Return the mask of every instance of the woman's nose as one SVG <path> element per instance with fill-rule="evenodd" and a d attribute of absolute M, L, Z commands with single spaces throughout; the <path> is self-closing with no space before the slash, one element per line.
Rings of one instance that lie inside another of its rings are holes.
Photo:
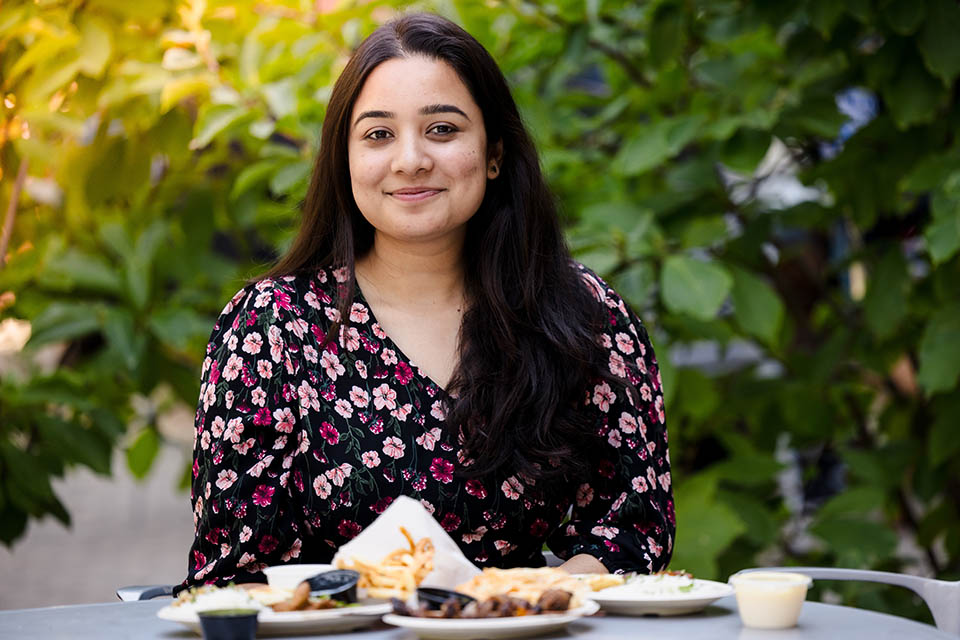
<path fill-rule="evenodd" d="M 406 135 L 398 138 L 397 143 L 394 147 L 395 153 L 391 168 L 393 172 L 414 175 L 422 171 L 430 171 L 434 163 L 424 142 L 420 137 L 413 135 Z"/>

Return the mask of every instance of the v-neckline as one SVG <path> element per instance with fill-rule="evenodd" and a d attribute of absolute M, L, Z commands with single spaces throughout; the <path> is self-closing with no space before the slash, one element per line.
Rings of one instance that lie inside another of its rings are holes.
<path fill-rule="evenodd" d="M 375 323 L 379 326 L 381 331 L 385 337 L 381 339 L 385 344 L 389 344 L 396 354 L 399 360 L 403 360 L 411 369 L 415 375 L 419 376 L 424 383 L 434 386 L 445 398 L 453 398 L 446 388 L 438 383 L 411 359 L 404 351 L 390 336 L 386 329 L 379 322 L 373 309 L 362 290 L 359 282 L 354 275 L 355 302 L 361 302 L 367 310 L 371 328 Z"/>

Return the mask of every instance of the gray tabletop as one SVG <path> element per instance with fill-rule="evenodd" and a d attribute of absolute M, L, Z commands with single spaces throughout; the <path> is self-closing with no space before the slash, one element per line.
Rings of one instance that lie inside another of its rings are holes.
<path fill-rule="evenodd" d="M 543 638 L 613 639 L 690 640 L 832 640 L 836 638 L 873 640 L 910 638 L 917 640 L 933 639 L 958 640 L 953 636 L 939 631 L 932 626 L 888 615 L 852 608 L 809 602 L 805 603 L 798 626 L 787 630 L 765 631 L 744 628 L 739 620 L 734 599 L 729 597 L 719 600 L 701 614 L 669 618 L 643 617 L 595 616 L 572 623 L 565 634 L 548 635 Z M 0 638 L 89 640 L 96 639 L 169 639 L 198 637 L 181 625 L 158 619 L 155 613 L 170 601 L 164 599 L 142 602 L 93 604 L 20 610 L 0 611 Z M 372 629 L 345 634 L 321 636 L 326 640 L 412 640 L 416 637 L 410 632 L 380 624 Z"/>

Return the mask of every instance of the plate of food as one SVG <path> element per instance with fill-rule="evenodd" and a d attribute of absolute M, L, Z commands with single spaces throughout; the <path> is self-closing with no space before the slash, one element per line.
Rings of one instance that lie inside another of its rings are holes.
<path fill-rule="evenodd" d="M 594 591 L 589 597 L 600 605 L 602 609 L 610 613 L 629 615 L 657 615 L 664 616 L 681 615 L 699 612 L 718 599 L 732 594 L 734 589 L 728 584 L 707 580 L 696 579 L 691 574 L 681 571 L 665 571 L 650 575 L 635 575 L 625 577 L 622 584 L 600 585 L 593 586 Z M 589 582 L 590 577 L 584 577 L 585 582 Z"/>
<path fill-rule="evenodd" d="M 407 629 L 426 640 L 446 638 L 460 640 L 530 637 L 561 630 L 569 623 L 597 612 L 600 605 L 582 596 L 589 591 L 584 584 L 563 571 L 547 568 L 533 569 L 520 568 L 507 570 L 489 569 L 452 591 L 436 588 L 417 589 L 418 602 L 413 604 L 394 599 L 394 612 L 383 617 L 384 622 Z"/>

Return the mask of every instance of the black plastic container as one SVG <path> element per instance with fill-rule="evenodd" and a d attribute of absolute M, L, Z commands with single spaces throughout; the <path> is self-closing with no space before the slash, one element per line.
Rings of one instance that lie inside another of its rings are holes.
<path fill-rule="evenodd" d="M 258 624 L 258 612 L 254 610 L 217 610 L 198 612 L 204 640 L 255 640 Z"/>

